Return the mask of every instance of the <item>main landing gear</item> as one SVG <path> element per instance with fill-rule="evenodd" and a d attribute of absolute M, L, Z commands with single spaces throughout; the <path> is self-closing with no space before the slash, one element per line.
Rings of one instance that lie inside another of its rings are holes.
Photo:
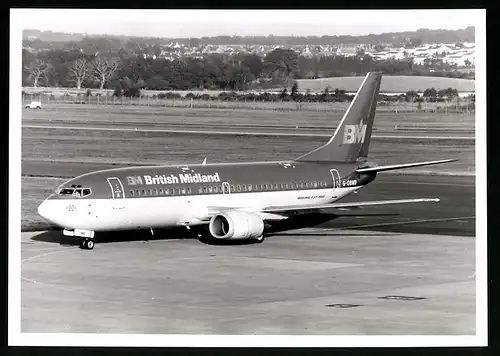
<path fill-rule="evenodd" d="M 87 238 L 81 242 L 80 246 L 82 249 L 86 249 L 91 250 L 94 248 L 94 243 L 93 239 L 89 238 Z"/>
<path fill-rule="evenodd" d="M 265 238 L 264 235 L 262 235 L 254 239 L 255 244 L 256 243 L 260 243 L 264 242 Z"/>

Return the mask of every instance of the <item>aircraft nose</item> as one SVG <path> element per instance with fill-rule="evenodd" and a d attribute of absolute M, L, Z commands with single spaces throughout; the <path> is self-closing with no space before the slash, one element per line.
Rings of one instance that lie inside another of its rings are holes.
<path fill-rule="evenodd" d="M 39 215 L 49 223 L 57 225 L 56 221 L 55 223 L 57 212 L 52 208 L 54 208 L 53 203 L 52 205 L 50 201 L 45 200 L 39 205 L 37 210 Z"/>
<path fill-rule="evenodd" d="M 49 212 L 50 214 L 49 209 L 47 201 L 43 201 L 38 207 L 38 214 L 43 218 L 47 220 L 49 220 L 48 218 Z"/>

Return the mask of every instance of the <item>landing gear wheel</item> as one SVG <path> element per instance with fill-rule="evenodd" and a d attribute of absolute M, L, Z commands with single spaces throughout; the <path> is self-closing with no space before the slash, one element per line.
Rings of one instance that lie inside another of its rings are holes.
<path fill-rule="evenodd" d="M 82 249 L 87 249 L 92 250 L 94 247 L 94 242 L 90 239 L 86 239 L 82 241 L 81 246 Z"/>
<path fill-rule="evenodd" d="M 256 241 L 254 242 L 258 243 L 262 243 L 265 239 L 264 235 L 262 235 L 254 240 Z"/>

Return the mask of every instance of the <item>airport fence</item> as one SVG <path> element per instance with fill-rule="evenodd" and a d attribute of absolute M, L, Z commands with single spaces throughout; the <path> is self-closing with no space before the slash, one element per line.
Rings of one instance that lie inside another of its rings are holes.
<path fill-rule="evenodd" d="M 111 105 L 157 107 L 190 108 L 238 109 L 251 110 L 297 111 L 342 112 L 348 108 L 350 102 L 305 102 L 283 101 L 230 101 L 214 99 L 206 100 L 181 97 L 177 98 L 159 98 L 150 96 L 132 97 L 118 97 L 110 95 L 57 95 L 41 93 L 22 93 L 23 106 L 27 105 L 32 101 L 40 101 L 43 106 L 51 106 L 61 104 L 104 106 Z M 442 113 L 456 113 L 471 114 L 475 113 L 475 102 L 463 99 L 457 102 L 457 100 L 437 103 L 433 102 L 420 102 L 422 103 L 399 101 L 378 102 L 377 111 L 384 112 L 419 112 Z"/>

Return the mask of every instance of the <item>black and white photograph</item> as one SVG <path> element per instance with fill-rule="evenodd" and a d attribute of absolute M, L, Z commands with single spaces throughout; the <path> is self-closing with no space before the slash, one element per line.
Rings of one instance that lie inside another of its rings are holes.
<path fill-rule="evenodd" d="M 486 128 L 486 10 L 479 9 L 329 10 L 232 10 L 22 9 L 10 9 L 9 226 L 9 345 L 50 346 L 346 347 L 413 346 L 486 346 L 487 342 Z"/>

